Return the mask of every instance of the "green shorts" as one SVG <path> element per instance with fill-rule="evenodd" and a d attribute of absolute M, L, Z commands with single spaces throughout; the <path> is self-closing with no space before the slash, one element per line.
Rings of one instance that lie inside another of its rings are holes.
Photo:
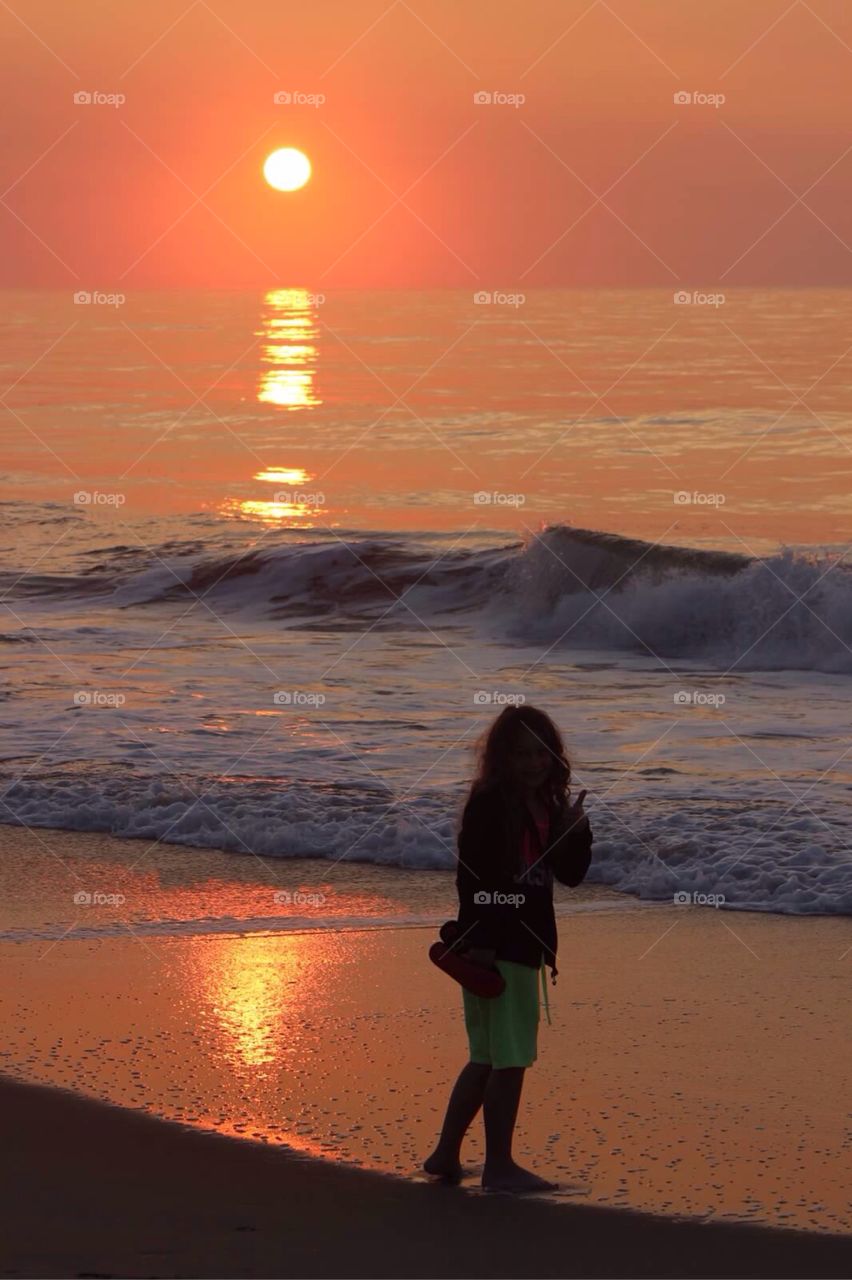
<path fill-rule="evenodd" d="M 464 1015 L 472 1062 L 488 1064 L 495 1068 L 528 1067 L 536 1060 L 539 1016 L 538 969 L 510 961 L 497 960 L 496 964 L 506 983 L 504 992 L 496 998 L 484 998 L 463 990 Z"/>

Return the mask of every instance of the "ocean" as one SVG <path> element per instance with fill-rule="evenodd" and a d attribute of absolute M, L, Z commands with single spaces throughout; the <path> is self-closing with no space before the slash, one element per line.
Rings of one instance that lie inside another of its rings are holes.
<path fill-rule="evenodd" d="M 596 837 L 589 882 L 644 901 L 688 902 L 714 909 L 821 915 L 852 912 L 849 705 L 852 641 L 849 330 L 852 290 L 730 291 L 721 303 L 675 301 L 667 291 L 543 291 L 482 302 L 461 291 L 320 294 L 287 288 L 258 293 L 137 293 L 109 303 L 51 291 L 6 293 L 2 326 L 4 395 L 0 561 L 2 681 L 0 823 L 115 835 L 247 857 L 373 864 L 386 875 L 453 868 L 456 827 L 479 736 L 504 704 L 524 700 L 550 712 L 562 729 Z"/>

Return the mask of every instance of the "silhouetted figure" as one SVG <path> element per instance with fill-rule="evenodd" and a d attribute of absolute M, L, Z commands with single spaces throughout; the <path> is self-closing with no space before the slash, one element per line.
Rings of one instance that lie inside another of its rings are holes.
<path fill-rule="evenodd" d="M 591 861 L 592 830 L 582 808 L 585 790 L 569 805 L 571 768 L 558 728 L 545 713 L 531 706 L 509 706 L 495 719 L 480 745 L 478 771 L 465 805 L 458 840 L 457 882 L 460 929 L 471 946 L 492 957 L 507 986 L 499 997 L 485 998 L 463 990 L 464 1014 L 471 1055 L 453 1087 L 438 1145 L 423 1166 L 428 1173 L 450 1179 L 461 1178 L 460 1149 L 465 1133 L 483 1106 L 487 1155 L 481 1185 L 492 1190 L 531 1191 L 551 1189 L 553 1185 L 513 1161 L 512 1142 L 526 1068 L 536 1060 L 539 1013 L 539 975 L 546 1000 L 546 964 L 555 982 L 558 939 L 553 904 L 553 877 L 573 887 L 583 881 Z"/>

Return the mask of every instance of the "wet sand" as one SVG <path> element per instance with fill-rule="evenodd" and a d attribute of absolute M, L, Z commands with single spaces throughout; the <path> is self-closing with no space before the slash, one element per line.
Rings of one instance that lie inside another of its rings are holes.
<path fill-rule="evenodd" d="M 560 977 L 551 994 L 552 1026 L 542 1020 L 538 1061 L 528 1073 L 516 1137 L 516 1157 L 559 1182 L 587 1183 L 588 1195 L 500 1203 L 476 1190 L 484 1152 L 479 1119 L 465 1144 L 466 1190 L 452 1192 L 418 1182 L 419 1165 L 435 1141 L 452 1081 L 467 1055 L 459 989 L 425 960 L 434 929 L 414 926 L 418 913 L 441 915 L 451 898 L 450 877 L 413 881 L 410 901 L 374 868 L 336 868 L 304 862 L 287 867 L 288 880 L 306 893 L 332 890 L 341 915 L 312 928 L 262 927 L 265 867 L 247 865 L 217 854 L 200 874 L 202 851 L 158 849 L 158 863 L 131 874 L 141 844 L 105 838 L 97 856 L 91 838 L 51 831 L 51 870 L 38 869 L 29 835 L 5 832 L 22 853 L 8 891 L 17 903 L 0 941 L 3 1005 L 0 1068 L 7 1079 L 56 1087 L 45 1096 L 7 1091 L 6 1115 L 11 1253 L 0 1274 L 357 1275 L 363 1260 L 332 1235 L 365 1214 L 375 1226 L 362 1274 L 631 1275 L 849 1275 L 852 1060 L 847 996 L 852 924 L 844 918 L 797 918 L 648 905 L 598 891 L 575 899 L 576 910 L 560 917 Z M 70 887 L 120 888 L 126 905 L 65 920 Z M 410 926 L 346 927 L 346 917 L 378 901 Z M 736 1224 L 808 1232 L 805 1243 L 773 1254 L 778 1235 L 727 1236 Z M 715 1254 L 703 1241 L 766 1240 L 767 1254 Z M 322 1201 L 327 1219 L 292 1220 L 303 1185 Z M 512 1245 L 504 1239 L 506 1217 L 553 1224 Z M 399 1217 L 404 1229 L 383 1265 L 380 1242 Z M 430 1222 L 437 1206 L 451 1217 L 445 1229 L 420 1229 L 418 1213 Z M 665 1252 L 693 1237 L 703 1242 L 690 1259 Z M 483 1230 L 495 1233 L 493 1255 L 474 1239 Z M 633 1239 L 635 1231 L 649 1232 L 649 1260 Z M 829 1256 L 847 1259 L 840 1270 L 818 1269 Z M 57 1087 L 122 1109 L 78 1102 Z M 165 1253 L 144 1254 L 146 1232 Z M 133 1159 L 144 1147 L 148 1173 Z M 122 1193 L 127 1203 L 97 1208 Z"/>
<path fill-rule="evenodd" d="M 36 1277 L 662 1277 L 848 1277 L 852 1263 L 852 1241 L 839 1237 L 767 1230 L 750 1225 L 681 1223 L 623 1211 L 550 1203 L 500 1195 L 475 1195 L 447 1186 L 407 1182 L 167 1123 L 53 1090 L 4 1081 L 0 1085 L 4 1145 L 0 1275 Z"/>
<path fill-rule="evenodd" d="M 852 1230 L 849 1194 L 852 1142 L 848 1122 L 852 1066 L 847 1000 L 849 921 L 797 920 L 684 908 L 641 909 L 563 917 L 559 983 L 550 993 L 552 1025 L 541 1022 L 538 1062 L 527 1074 L 517 1132 L 517 1153 L 547 1177 L 588 1182 L 590 1203 L 720 1220 L 732 1219 L 831 1232 Z M 425 960 L 431 929 L 376 929 L 85 938 L 1 944 L 5 994 L 0 1069 L 10 1077 L 54 1085 L 200 1128 L 296 1148 L 305 1153 L 410 1178 L 436 1137 L 451 1084 L 467 1055 L 459 988 Z M 465 1154 L 475 1168 L 483 1159 L 482 1125 L 476 1121 Z"/>

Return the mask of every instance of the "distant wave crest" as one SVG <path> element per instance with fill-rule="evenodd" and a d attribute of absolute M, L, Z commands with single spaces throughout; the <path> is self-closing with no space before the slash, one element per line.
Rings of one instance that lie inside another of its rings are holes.
<path fill-rule="evenodd" d="M 10 599 L 35 598 L 73 604 L 95 597 L 100 608 L 135 609 L 196 599 L 218 612 L 267 617 L 289 627 L 401 627 L 452 617 L 506 641 L 646 653 L 662 660 L 697 659 L 723 669 L 795 669 L 852 672 L 852 577 L 843 561 L 828 553 L 783 551 L 763 559 L 721 551 L 654 544 L 609 533 L 554 525 L 525 541 L 482 549 L 453 545 L 442 550 L 408 535 L 366 536 L 220 552 L 199 542 L 154 549 L 114 547 L 81 574 L 0 574 L 0 586 Z"/>

